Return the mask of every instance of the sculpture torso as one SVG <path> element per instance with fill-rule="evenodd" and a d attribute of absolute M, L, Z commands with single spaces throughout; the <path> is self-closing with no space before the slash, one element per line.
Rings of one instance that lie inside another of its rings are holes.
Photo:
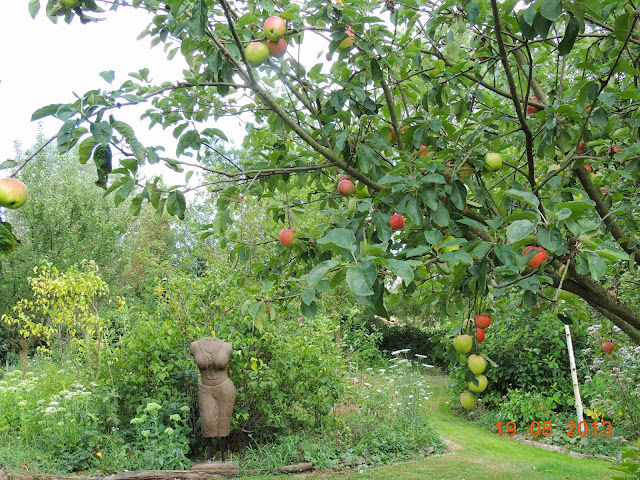
<path fill-rule="evenodd" d="M 232 352 L 232 345 L 214 337 L 206 337 L 199 340 L 192 342 L 189 349 L 201 374 L 201 382 L 198 388 L 198 394 L 202 434 L 204 438 L 228 436 L 236 397 L 236 389 L 227 375 L 227 368 Z"/>
<path fill-rule="evenodd" d="M 201 382 L 205 385 L 218 385 L 227 380 L 227 368 L 232 352 L 232 345 L 217 338 L 213 337 L 205 337 L 190 344 L 190 351 L 201 374 Z"/>

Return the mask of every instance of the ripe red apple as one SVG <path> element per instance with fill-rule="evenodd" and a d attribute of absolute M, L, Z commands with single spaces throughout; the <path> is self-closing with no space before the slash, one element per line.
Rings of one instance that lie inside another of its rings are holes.
<path fill-rule="evenodd" d="M 345 178 L 344 178 L 339 181 L 338 186 L 338 190 L 340 194 L 344 196 L 348 196 L 352 195 L 355 191 L 356 188 L 354 183 L 349 179 Z"/>
<path fill-rule="evenodd" d="M 476 328 L 475 331 L 477 342 L 480 343 L 484 341 L 485 337 L 485 332 L 483 328 Z"/>
<path fill-rule="evenodd" d="M 532 105 L 527 104 L 527 113 L 530 114 L 535 114 L 539 112 L 540 110 L 541 109 L 537 107 Z M 534 102 L 539 102 L 538 98 L 536 97 L 531 97 L 530 100 Z"/>
<path fill-rule="evenodd" d="M 419 156 L 421 156 L 423 157 L 428 155 L 430 153 L 425 149 L 428 148 L 424 145 L 421 145 L 419 151 Z"/>
<path fill-rule="evenodd" d="M 476 326 L 482 329 L 488 328 L 490 326 L 491 322 L 491 317 L 488 315 L 477 315 L 476 314 L 475 319 Z"/>
<path fill-rule="evenodd" d="M 271 16 L 265 21 L 264 26 L 264 33 L 267 39 L 273 42 L 277 42 L 279 40 L 284 36 L 286 29 L 286 25 L 282 17 L 276 16 Z"/>
<path fill-rule="evenodd" d="M 614 351 L 616 347 L 614 343 L 610 342 L 604 342 L 602 346 L 602 351 L 605 353 L 610 354 Z"/>
<path fill-rule="evenodd" d="M 530 246 L 525 248 L 523 255 L 525 255 L 529 252 L 533 250 L 538 250 L 539 252 L 530 259 L 527 263 L 530 268 L 537 269 L 547 258 L 547 253 L 545 249 L 541 247 L 536 247 Z"/>
<path fill-rule="evenodd" d="M 351 27 L 349 26 L 345 29 L 346 36 L 341 42 L 338 46 L 338 49 L 350 49 L 353 44 L 354 39 L 354 35 Z"/>
<path fill-rule="evenodd" d="M 291 229 L 283 229 L 280 233 L 279 238 L 281 245 L 286 248 L 291 248 L 293 244 L 294 240 L 294 238 L 295 230 Z"/>
<path fill-rule="evenodd" d="M 269 50 L 270 55 L 276 57 L 282 57 L 286 53 L 287 45 L 286 39 L 282 38 L 277 41 L 267 41 L 267 46 Z"/>
<path fill-rule="evenodd" d="M 584 167 L 590 174 L 593 170 L 590 164 L 585 162 Z"/>
<path fill-rule="evenodd" d="M 403 229 L 404 224 L 404 220 L 402 216 L 403 215 L 395 214 L 391 216 L 389 223 L 391 227 L 394 231 Z"/>
<path fill-rule="evenodd" d="M 269 48 L 265 42 L 252 41 L 245 49 L 245 55 L 247 60 L 251 66 L 256 67 L 260 65 L 268 58 L 269 54 Z"/>
<path fill-rule="evenodd" d="M 27 201 L 27 188 L 21 181 L 13 178 L 0 179 L 0 207 L 5 207 L 11 209 L 16 209 L 22 206 Z"/>

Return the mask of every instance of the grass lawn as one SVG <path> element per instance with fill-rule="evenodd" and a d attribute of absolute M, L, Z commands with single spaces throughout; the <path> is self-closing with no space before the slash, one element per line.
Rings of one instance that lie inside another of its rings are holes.
<path fill-rule="evenodd" d="M 365 479 L 380 480 L 398 479 L 403 480 L 421 479 L 492 480 L 560 480 L 564 479 L 575 480 L 609 479 L 612 471 L 607 468 L 608 462 L 600 460 L 575 458 L 569 455 L 517 443 L 513 440 L 499 437 L 450 413 L 446 401 L 447 397 L 446 386 L 449 380 L 447 377 L 426 377 L 426 382 L 433 390 L 434 396 L 429 415 L 434 428 L 451 446 L 448 454 L 432 456 L 398 464 L 370 469 L 362 473 L 356 472 L 330 474 L 326 472 L 318 472 L 309 475 L 305 478 Z M 255 480 L 281 478 L 292 478 L 280 475 L 245 477 Z"/>

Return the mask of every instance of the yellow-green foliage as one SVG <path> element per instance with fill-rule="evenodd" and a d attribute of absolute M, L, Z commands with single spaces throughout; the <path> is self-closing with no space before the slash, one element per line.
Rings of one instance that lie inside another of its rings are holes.
<path fill-rule="evenodd" d="M 33 299 L 22 299 L 15 305 L 11 316 L 3 315 L 2 320 L 8 324 L 18 326 L 21 335 L 27 338 L 31 336 L 41 337 L 49 345 L 54 335 L 65 335 L 84 350 L 88 350 L 92 339 L 99 337 L 103 329 L 103 322 L 98 313 L 98 299 L 108 293 L 108 285 L 100 278 L 98 266 L 93 261 L 84 261 L 79 266 L 70 268 L 67 272 L 61 273 L 56 267 L 49 264 L 34 268 L 34 276 L 27 279 L 33 293 Z"/>

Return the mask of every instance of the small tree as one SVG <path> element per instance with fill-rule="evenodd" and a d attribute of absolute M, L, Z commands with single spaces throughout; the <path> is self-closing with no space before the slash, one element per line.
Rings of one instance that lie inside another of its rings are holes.
<path fill-rule="evenodd" d="M 60 273 L 56 267 L 49 264 L 34 268 L 35 276 L 27 279 L 33 292 L 33 300 L 21 299 L 13 309 L 14 316 L 3 315 L 2 319 L 5 323 L 18 326 L 25 342 L 17 342 L 23 371 L 28 369 L 28 348 L 43 339 L 48 347 L 56 339 L 62 353 L 67 342 L 86 354 L 89 362 L 99 366 L 100 339 L 103 329 L 103 322 L 98 313 L 98 299 L 108 293 L 108 285 L 100 278 L 98 266 L 91 260 L 69 269 L 66 273 Z M 92 352 L 95 346 L 95 356 Z"/>

